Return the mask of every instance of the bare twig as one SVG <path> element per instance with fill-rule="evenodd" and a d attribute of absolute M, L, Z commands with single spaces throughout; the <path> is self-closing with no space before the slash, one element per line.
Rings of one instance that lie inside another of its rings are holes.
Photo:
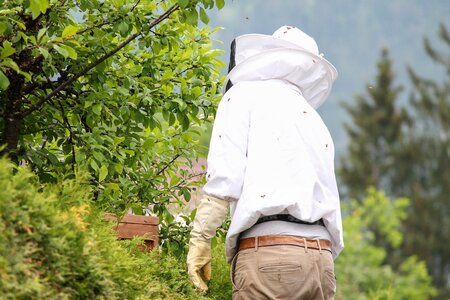
<path fill-rule="evenodd" d="M 168 140 L 172 140 L 174 138 L 178 136 L 180 136 L 184 133 L 181 132 L 177 132 L 179 133 L 176 133 L 164 139 L 155 140 L 154 142 L 155 144 L 163 142 Z"/>
<path fill-rule="evenodd" d="M 184 185 L 188 183 L 188 181 L 196 177 L 203 176 L 207 173 L 205 172 L 200 172 L 202 173 L 194 174 L 193 174 L 185 178 L 184 178 L 178 183 L 177 184 L 170 187 L 169 188 L 171 191 L 182 187 Z"/>
<path fill-rule="evenodd" d="M 111 24 L 120 19 L 121 18 L 117 18 L 112 21 L 107 20 L 103 20 L 102 22 L 92 26 L 79 31 L 75 34 L 82 34 L 93 29 L 102 27 L 103 26 L 107 24 Z"/>
<path fill-rule="evenodd" d="M 188 71 L 194 69 L 198 67 L 195 63 L 194 65 L 193 65 L 182 70 L 177 73 L 176 72 L 176 76 L 179 76 Z"/>
<path fill-rule="evenodd" d="M 181 156 L 181 154 L 176 154 L 178 155 L 174 155 L 176 156 L 172 158 L 170 162 L 169 162 L 161 169 L 156 173 L 155 177 L 161 175 L 173 162 Z"/>
<path fill-rule="evenodd" d="M 129 13 L 133 11 L 139 4 L 141 0 L 138 0 L 131 9 Z"/>

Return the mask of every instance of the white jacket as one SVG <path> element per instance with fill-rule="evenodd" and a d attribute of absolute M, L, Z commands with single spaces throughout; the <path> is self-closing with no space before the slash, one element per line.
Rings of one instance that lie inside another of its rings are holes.
<path fill-rule="evenodd" d="M 267 80 L 238 82 L 224 95 L 219 105 L 212 134 L 208 158 L 207 182 L 203 189 L 205 193 L 231 201 L 231 225 L 227 235 L 226 246 L 227 260 L 231 260 L 236 251 L 239 234 L 254 225 L 260 216 L 280 213 L 286 210 L 296 218 L 312 223 L 322 218 L 332 238 L 332 247 L 333 257 L 337 256 L 343 247 L 342 225 L 339 199 L 334 170 L 334 146 L 329 131 L 316 111 L 305 99 L 297 87 L 283 80 Z"/>
<path fill-rule="evenodd" d="M 252 227 L 261 216 L 286 213 L 304 221 L 313 222 L 322 218 L 331 237 L 333 257 L 337 256 L 344 246 L 339 198 L 334 171 L 334 145 L 328 130 L 315 109 L 325 101 L 337 76 L 337 70 L 319 52 L 315 40 L 296 27 L 283 26 L 271 35 L 252 34 L 236 37 L 231 46 L 230 71 L 225 82 L 226 87 L 232 86 L 224 95 L 219 105 L 212 134 L 208 158 L 207 182 L 203 189 L 205 193 L 231 201 L 231 224 L 227 235 L 226 246 L 227 258 L 230 262 L 235 253 L 240 233 Z"/>

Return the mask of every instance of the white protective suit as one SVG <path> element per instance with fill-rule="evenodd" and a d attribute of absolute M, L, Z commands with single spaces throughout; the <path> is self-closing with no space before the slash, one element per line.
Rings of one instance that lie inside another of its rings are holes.
<path fill-rule="evenodd" d="M 328 130 L 316 110 L 325 100 L 337 75 L 333 66 L 320 55 L 313 39 L 294 27 L 282 27 L 271 36 L 255 34 L 238 37 L 234 42 L 235 65 L 225 81 L 232 86 L 224 95 L 219 105 L 212 134 L 208 160 L 207 182 L 203 189 L 206 194 L 230 201 L 232 218 L 226 241 L 227 258 L 230 262 L 236 251 L 239 234 L 253 226 L 261 216 L 278 214 L 286 212 L 303 221 L 312 222 L 322 219 L 332 239 L 332 253 L 335 258 L 344 246 L 339 198 L 334 171 L 334 145 Z"/>

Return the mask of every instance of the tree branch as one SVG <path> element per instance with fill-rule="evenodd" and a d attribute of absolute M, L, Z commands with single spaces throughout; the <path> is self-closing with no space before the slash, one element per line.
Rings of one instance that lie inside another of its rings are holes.
<path fill-rule="evenodd" d="M 60 108 L 63 121 L 66 125 L 69 131 L 69 141 L 71 145 L 72 159 L 72 172 L 75 172 L 75 150 L 73 138 L 73 132 L 69 121 L 66 116 L 64 107 L 59 99 L 58 104 Z M 49 77 L 45 75 L 46 78 L 49 85 L 53 88 L 53 85 Z"/>
<path fill-rule="evenodd" d="M 115 48 L 87 66 L 78 73 L 61 84 L 48 94 L 40 99 L 36 104 L 31 106 L 25 111 L 21 113 L 23 118 L 27 116 L 33 112 L 40 109 L 47 101 L 71 84 L 76 80 L 87 73 L 98 65 L 118 52 L 123 48 L 142 34 L 142 32 L 137 32 L 129 37 Z M 179 5 L 174 5 L 156 19 L 150 24 L 149 29 L 154 27 L 167 18 L 175 11 L 179 9 Z"/>
<path fill-rule="evenodd" d="M 138 0 L 131 9 L 129 13 L 132 12 L 133 12 L 133 11 L 139 4 L 141 0 Z"/>
<path fill-rule="evenodd" d="M 183 187 L 183 185 L 187 184 L 189 180 L 190 180 L 196 177 L 203 176 L 207 173 L 205 172 L 200 172 L 202 173 L 194 174 L 193 174 L 185 178 L 184 178 L 178 183 L 177 184 L 170 187 L 169 188 L 170 191 L 175 190 L 179 188 Z"/>
<path fill-rule="evenodd" d="M 71 125 L 65 113 L 64 106 L 60 103 L 62 102 L 58 101 L 59 106 L 60 106 L 62 117 L 69 131 L 69 140 L 71 147 L 72 157 L 72 161 L 71 165 L 72 169 L 72 172 L 75 172 L 75 155 L 76 157 L 75 149 L 75 145 L 73 136 L 74 136 L 71 126 Z"/>
<path fill-rule="evenodd" d="M 77 35 L 82 34 L 93 29 L 101 27 L 104 25 L 113 23 L 122 18 L 117 18 L 112 21 L 107 20 L 103 20 L 102 22 L 92 26 L 79 31 L 76 33 Z"/>
<path fill-rule="evenodd" d="M 171 161 L 164 165 L 164 167 L 159 170 L 156 174 L 155 177 L 161 175 L 173 162 L 181 156 L 181 154 L 180 154 L 175 155 L 171 160 Z"/>

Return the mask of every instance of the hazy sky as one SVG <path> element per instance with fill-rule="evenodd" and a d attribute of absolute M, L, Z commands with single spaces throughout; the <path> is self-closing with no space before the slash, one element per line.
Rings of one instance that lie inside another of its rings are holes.
<path fill-rule="evenodd" d="M 340 106 L 340 102 L 353 100 L 354 95 L 364 93 L 365 85 L 372 81 L 376 73 L 376 63 L 380 56 L 380 50 L 386 46 L 390 51 L 398 84 L 409 85 L 406 73 L 406 65 L 411 65 L 425 75 L 438 78 L 442 75 L 425 53 L 423 46 L 423 37 L 427 36 L 433 41 L 437 41 L 437 33 L 440 23 L 444 22 L 450 31 L 450 0 L 442 0 L 320 0 L 228 0 L 223 10 L 210 12 L 210 27 L 224 27 L 217 35 L 217 39 L 222 40 L 225 44 L 216 46 L 227 51 L 224 60 L 228 63 L 228 50 L 231 40 L 236 36 L 247 33 L 255 33 L 270 34 L 282 25 L 292 25 L 300 28 L 315 38 L 319 47 L 319 51 L 324 53 L 326 58 L 335 65 L 339 73 L 339 77 L 328 100 L 319 111 L 333 135 L 338 153 L 344 149 L 346 140 L 342 124 L 346 117 Z M 407 98 L 408 89 L 401 96 Z"/>

